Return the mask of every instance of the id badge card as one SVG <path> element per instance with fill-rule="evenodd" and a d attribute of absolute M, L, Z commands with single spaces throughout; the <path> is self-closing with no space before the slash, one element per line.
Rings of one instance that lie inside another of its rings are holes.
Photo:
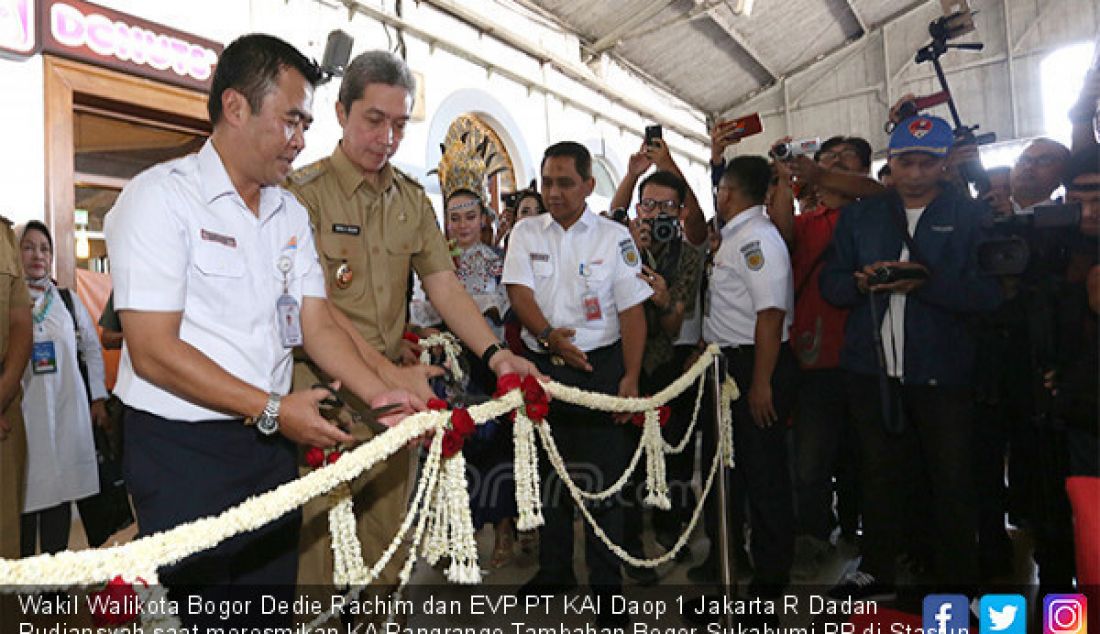
<path fill-rule="evenodd" d="M 32 368 L 33 374 L 38 375 L 53 374 L 57 372 L 57 360 L 54 342 L 50 341 L 34 342 L 32 353 Z"/>
<path fill-rule="evenodd" d="M 300 321 L 300 308 L 298 302 L 290 295 L 282 294 L 277 301 L 277 317 L 279 325 L 281 341 L 284 348 L 291 348 L 302 345 L 303 339 Z"/>
<path fill-rule="evenodd" d="M 585 319 L 590 322 L 594 321 L 598 321 L 602 319 L 602 312 L 598 296 L 593 291 L 589 290 L 582 295 L 582 304 L 585 315 Z"/>

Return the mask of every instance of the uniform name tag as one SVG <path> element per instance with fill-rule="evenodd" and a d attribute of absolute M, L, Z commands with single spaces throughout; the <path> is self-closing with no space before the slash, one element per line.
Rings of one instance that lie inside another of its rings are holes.
<path fill-rule="evenodd" d="M 201 228 L 200 235 L 203 240 L 218 243 L 231 248 L 236 248 L 237 244 L 234 237 L 220 234 Z"/>
<path fill-rule="evenodd" d="M 32 353 L 32 368 L 33 374 L 38 375 L 53 374 L 57 372 L 57 361 L 54 342 L 50 341 L 34 342 Z"/>
<path fill-rule="evenodd" d="M 360 235 L 361 230 L 360 226 L 335 223 L 332 226 L 332 232 L 339 234 L 356 236 Z"/>
<path fill-rule="evenodd" d="M 298 302 L 290 295 L 282 294 L 277 301 L 277 316 L 279 324 L 281 341 L 284 348 L 291 348 L 302 345 L 303 339 L 300 321 L 300 310 Z"/>
<path fill-rule="evenodd" d="M 549 262 L 549 255 L 542 253 L 530 253 L 529 256 L 531 261 L 540 261 Z"/>

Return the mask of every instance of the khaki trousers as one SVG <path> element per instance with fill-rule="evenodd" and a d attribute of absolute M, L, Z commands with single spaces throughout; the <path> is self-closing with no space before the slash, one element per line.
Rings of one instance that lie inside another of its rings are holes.
<path fill-rule="evenodd" d="M 361 475 L 352 482 L 354 506 L 364 562 L 368 568 L 376 562 L 392 541 L 405 516 L 414 461 L 410 450 L 402 449 Z M 321 496 L 310 501 L 303 509 L 303 522 L 299 546 L 298 586 L 300 594 L 320 594 L 325 606 L 333 583 L 333 558 L 328 519 L 328 511 L 332 502 L 331 496 Z M 399 572 L 405 561 L 406 548 L 402 546 L 373 584 L 387 588 L 396 585 Z M 295 391 L 307 389 L 321 382 L 309 365 L 299 362 L 295 364 L 293 387 Z M 341 390 L 340 397 L 348 406 L 363 411 L 370 407 L 345 390 Z M 303 459 L 304 447 L 299 453 L 300 474 L 310 472 Z M 325 416 L 347 416 L 346 412 L 330 409 Z"/>
<path fill-rule="evenodd" d="M 5 418 L 13 429 L 4 441 L 0 441 L 0 558 L 13 559 L 20 559 L 20 519 L 23 506 L 27 456 L 25 428 L 21 410 L 21 396 L 17 395 L 4 413 Z M 16 597 L 10 594 L 0 594 L 0 632 L 16 632 L 22 619 Z"/>

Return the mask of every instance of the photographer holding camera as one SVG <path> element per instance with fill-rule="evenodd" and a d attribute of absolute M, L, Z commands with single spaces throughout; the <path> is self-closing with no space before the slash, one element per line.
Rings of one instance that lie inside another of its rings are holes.
<path fill-rule="evenodd" d="M 973 419 L 970 382 L 974 363 L 974 342 L 967 326 L 970 315 L 995 309 L 1001 296 L 995 279 L 979 277 L 975 257 L 987 208 L 941 180 L 953 134 L 947 122 L 935 116 L 914 116 L 900 122 L 890 137 L 889 157 L 895 188 L 885 194 L 856 202 L 843 209 L 833 235 L 833 245 L 820 278 L 822 296 L 833 305 L 850 309 L 840 363 L 848 372 L 848 395 L 861 451 L 864 542 L 861 566 L 830 591 L 833 596 L 867 596 L 890 590 L 895 582 L 895 561 L 914 519 L 906 512 L 905 501 L 921 493 L 932 501 L 922 526 L 929 526 L 938 546 L 933 566 L 935 584 L 971 584 L 977 577 L 975 496 L 971 463 Z M 927 480 L 931 491 L 911 490 Z"/>
<path fill-rule="evenodd" d="M 696 200 L 687 183 L 679 176 L 660 167 L 674 164 L 662 139 L 654 139 L 651 144 L 631 156 L 627 176 L 620 184 L 611 203 L 613 209 L 629 204 L 633 187 L 639 177 L 656 164 L 658 169 L 644 178 L 638 188 L 637 217 L 627 224 L 642 258 L 643 267 L 638 276 L 653 289 L 653 294 L 644 304 L 647 326 L 647 333 L 640 385 L 642 393 L 653 394 L 667 386 L 680 375 L 688 353 L 674 348 L 674 342 L 680 332 L 686 314 L 695 312 L 702 266 L 703 251 L 684 240 L 681 225 L 683 214 L 692 212 L 687 202 Z M 658 538 L 664 547 L 671 548 L 682 524 L 689 518 L 684 494 L 672 495 L 673 509 L 668 512 L 654 511 L 654 523 Z M 641 538 L 642 519 L 640 506 L 636 503 L 625 508 L 625 548 L 634 556 L 645 556 Z M 681 484 L 674 489 L 678 493 L 689 490 L 691 478 L 691 462 L 685 456 L 669 463 L 670 479 Z M 678 410 L 666 430 L 670 440 L 682 439 L 690 415 Z M 627 573 L 642 583 L 651 583 L 657 579 L 653 568 L 626 567 Z"/>
<path fill-rule="evenodd" d="M 1100 496 L 1100 423 L 1098 419 L 1098 368 L 1100 364 L 1100 341 L 1098 337 L 1098 313 L 1100 309 L 1100 267 L 1098 263 L 1097 239 L 1100 234 L 1100 154 L 1091 148 L 1075 154 L 1068 164 L 1065 182 L 1067 201 L 1081 205 L 1080 239 L 1073 247 L 1062 288 L 1052 312 L 1057 317 L 1054 364 L 1045 374 L 1045 381 L 1053 399 L 1054 417 L 1066 427 L 1066 445 L 1069 450 L 1066 489 L 1072 506 L 1076 551 L 1076 570 L 1077 588 L 1086 593 L 1092 602 L 1100 601 L 1097 591 L 1100 586 L 1100 507 L 1096 504 Z"/>
<path fill-rule="evenodd" d="M 768 214 L 790 248 L 795 292 L 795 305 L 790 337 L 800 368 L 797 403 L 794 417 L 795 477 L 798 529 L 795 576 L 814 577 L 824 555 L 828 552 L 830 536 L 838 518 L 833 515 L 833 479 L 836 475 L 837 512 L 843 536 L 854 544 L 859 516 L 855 442 L 844 390 L 844 373 L 839 364 L 847 311 L 824 302 L 819 289 L 819 277 L 841 208 L 864 196 L 883 192 L 885 187 L 870 178 L 872 147 L 860 137 L 834 136 L 823 143 L 814 160 L 804 156 L 774 162 L 779 178 Z M 800 185 L 818 187 L 818 206 L 801 209 L 799 216 L 794 214 L 792 180 L 796 175 Z M 789 137 L 777 141 L 774 146 L 789 142 Z"/>

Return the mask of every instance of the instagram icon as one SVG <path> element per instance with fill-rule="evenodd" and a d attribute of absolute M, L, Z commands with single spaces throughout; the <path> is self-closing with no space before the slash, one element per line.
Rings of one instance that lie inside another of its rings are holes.
<path fill-rule="evenodd" d="M 1043 607 L 1044 623 L 1044 634 L 1087 634 L 1087 604 L 1085 596 L 1080 594 L 1052 594 L 1044 597 Z"/>

